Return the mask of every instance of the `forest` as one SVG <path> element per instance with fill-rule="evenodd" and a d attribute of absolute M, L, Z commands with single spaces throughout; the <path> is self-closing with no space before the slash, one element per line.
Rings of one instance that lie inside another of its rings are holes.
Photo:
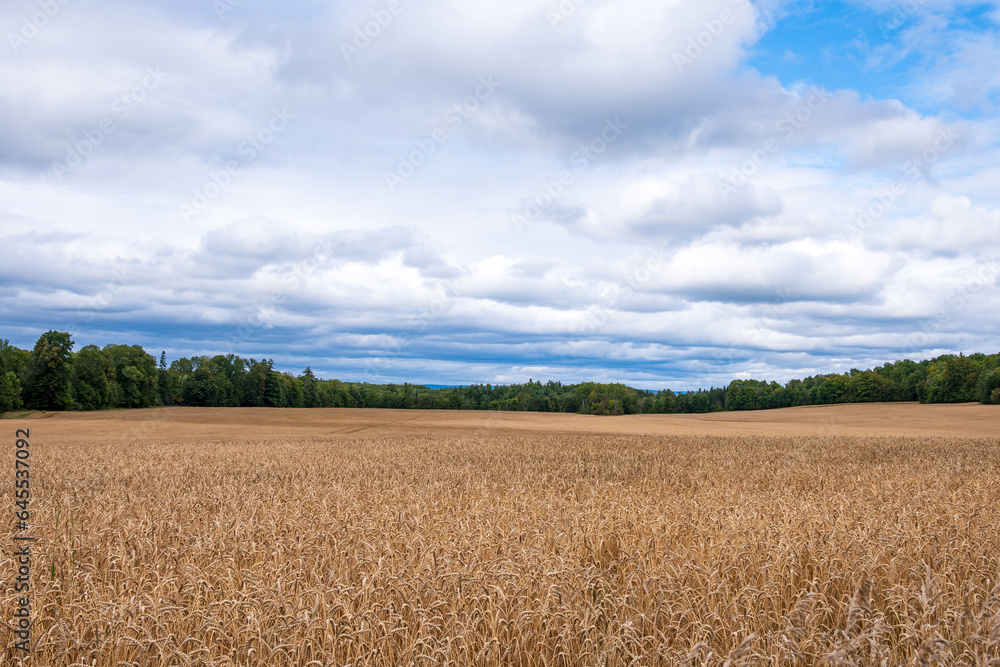
<path fill-rule="evenodd" d="M 158 360 L 138 345 L 88 345 L 74 352 L 71 333 L 48 331 L 39 338 L 32 350 L 19 349 L 0 337 L 0 414 L 16 410 L 81 411 L 169 406 L 254 407 L 342 407 L 563 412 L 602 415 L 653 413 L 701 413 L 732 410 L 750 410 L 837 403 L 915 401 L 923 403 L 953 403 L 974 402 L 1000 405 L 1000 354 L 949 354 L 923 361 L 899 360 L 871 369 L 812 376 L 782 384 L 760 380 L 734 380 L 727 386 L 682 392 L 642 390 L 621 384 L 540 382 L 504 385 L 482 384 L 436 389 L 414 384 L 371 384 L 318 378 L 308 366 L 299 376 L 277 370 L 269 359 L 242 358 L 234 354 L 175 359 L 168 364 L 164 351 Z"/>

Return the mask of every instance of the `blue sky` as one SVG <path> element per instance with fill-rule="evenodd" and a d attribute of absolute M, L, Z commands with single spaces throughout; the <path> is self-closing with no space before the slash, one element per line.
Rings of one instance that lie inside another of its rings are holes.
<path fill-rule="evenodd" d="M 1000 350 L 1000 242 L 999 3 L 927 0 L 848 2 L 583 0 L 286 2 L 236 0 L 127 3 L 115 0 L 10 0 L 0 10 L 0 335 L 28 348 L 45 329 L 72 330 L 78 348 L 87 344 L 138 343 L 157 356 L 229 353 L 268 358 L 294 373 L 309 365 L 322 377 L 383 382 L 617 381 L 648 388 L 694 389 L 744 377 L 780 380 L 944 353 Z"/>
<path fill-rule="evenodd" d="M 951 56 L 961 53 L 979 40 L 995 40 L 997 35 L 996 4 L 987 2 L 935 3 L 928 0 L 910 0 L 899 2 L 806 2 L 790 3 L 768 21 L 769 29 L 753 47 L 747 65 L 776 76 L 786 85 L 801 81 L 831 89 L 850 89 L 875 99 L 896 98 L 924 113 L 968 116 L 982 110 L 966 105 L 926 99 L 915 88 L 933 67 Z M 996 101 L 995 89 L 989 97 Z"/>

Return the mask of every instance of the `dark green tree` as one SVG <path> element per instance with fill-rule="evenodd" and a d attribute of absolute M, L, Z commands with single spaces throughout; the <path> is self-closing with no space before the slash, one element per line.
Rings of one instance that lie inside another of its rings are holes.
<path fill-rule="evenodd" d="M 927 380 L 926 403 L 951 403 L 970 402 L 976 399 L 976 386 L 978 382 L 978 370 L 973 359 L 962 355 L 944 355 L 934 360 L 929 369 Z"/>
<path fill-rule="evenodd" d="M 286 389 L 281 374 L 271 369 L 273 365 L 269 360 L 268 365 L 268 371 L 265 377 L 265 384 L 263 400 L 263 405 L 270 407 L 285 407 L 286 395 Z"/>
<path fill-rule="evenodd" d="M 0 416 L 4 413 L 20 407 L 20 384 L 16 374 L 10 370 L 9 360 L 11 347 L 8 339 L 0 339 Z"/>
<path fill-rule="evenodd" d="M 90 345 L 83 348 L 73 356 L 71 382 L 71 388 L 76 408 L 83 410 L 98 410 L 110 408 L 115 395 L 115 374 L 114 363 L 109 353 L 94 345 Z"/>
<path fill-rule="evenodd" d="M 17 375 L 13 372 L 0 370 L 0 415 L 10 411 L 15 410 L 21 407 L 21 386 Z"/>
<path fill-rule="evenodd" d="M 976 386 L 976 398 L 983 404 L 998 404 L 997 400 L 1000 390 L 1000 368 L 994 368 L 981 374 Z"/>
<path fill-rule="evenodd" d="M 21 407 L 21 386 L 15 368 L 15 349 L 9 343 L 9 339 L 0 339 L 0 416 L 4 413 Z"/>
<path fill-rule="evenodd" d="M 72 350 L 74 344 L 69 333 L 49 330 L 39 338 L 32 351 L 22 379 L 24 400 L 27 407 L 40 410 L 64 410 L 72 407 L 72 398 L 70 389 L 71 369 L 70 365 Z"/>
<path fill-rule="evenodd" d="M 321 406 L 318 380 L 311 368 L 307 366 L 303 373 L 299 378 L 303 386 L 303 393 L 304 407 L 312 408 Z"/>
<path fill-rule="evenodd" d="M 154 405 L 157 399 L 157 366 L 156 359 L 147 353 L 138 345 L 121 345 L 109 344 L 104 349 L 114 362 L 116 383 L 120 389 L 117 406 L 127 408 L 145 408 Z"/>
<path fill-rule="evenodd" d="M 180 405 L 183 401 L 182 390 L 182 386 L 184 375 L 179 372 L 168 369 L 158 371 L 157 387 L 160 401 L 161 404 L 166 406 L 173 405 Z"/>
<path fill-rule="evenodd" d="M 758 399 L 759 389 L 759 385 L 764 384 L 755 380 L 735 380 L 730 383 L 727 391 L 725 401 L 725 408 L 728 410 L 756 410 L 761 407 Z"/>
<path fill-rule="evenodd" d="M 185 358 L 181 358 L 171 362 L 169 370 L 175 371 L 182 374 L 188 374 L 194 372 L 194 363 L 191 359 Z"/>
<path fill-rule="evenodd" d="M 282 381 L 285 388 L 285 399 L 283 407 L 294 407 L 298 408 L 305 407 L 304 402 L 304 385 L 302 381 L 288 374 L 282 374 Z"/>
<path fill-rule="evenodd" d="M 225 399 L 225 388 L 223 384 L 223 379 L 218 373 L 213 373 L 207 365 L 203 365 L 196 370 L 185 380 L 182 393 L 184 404 L 191 406 L 210 407 L 221 405 Z"/>

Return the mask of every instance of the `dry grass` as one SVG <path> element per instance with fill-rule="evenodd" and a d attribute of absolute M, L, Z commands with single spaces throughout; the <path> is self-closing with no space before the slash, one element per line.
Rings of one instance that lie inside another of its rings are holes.
<path fill-rule="evenodd" d="M 518 431 L 502 418 L 468 429 L 377 428 L 335 436 L 302 429 L 291 438 L 238 412 L 226 412 L 230 434 L 192 432 L 189 410 L 147 427 L 128 426 L 119 413 L 99 418 L 60 417 L 31 423 L 35 480 L 34 665 L 789 665 L 1000 665 L 1000 441 L 995 437 L 628 435 Z M 3 621 L 11 619 L 15 595 L 8 588 L 3 597 Z M 4 549 L 0 572 L 14 572 L 8 549 Z M 11 545 L 9 524 L 0 538 Z M 9 647 L 5 664 L 17 664 Z"/>

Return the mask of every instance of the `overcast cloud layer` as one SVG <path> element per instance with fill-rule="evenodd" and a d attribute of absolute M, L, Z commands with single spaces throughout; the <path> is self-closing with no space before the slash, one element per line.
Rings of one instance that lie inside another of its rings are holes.
<path fill-rule="evenodd" d="M 1000 249 L 1000 3 L 874 0 L 825 3 L 727 0 L 355 1 L 178 0 L 134 3 L 111 0 L 11 0 L 0 5 L 0 334 L 27 348 L 45 329 L 72 330 L 78 348 L 86 344 L 133 343 L 169 357 L 223 353 L 274 358 L 279 368 L 350 380 L 438 383 L 505 382 L 535 379 L 619 381 L 642 387 L 690 389 L 744 377 L 779 380 L 949 352 L 998 352 Z"/>

